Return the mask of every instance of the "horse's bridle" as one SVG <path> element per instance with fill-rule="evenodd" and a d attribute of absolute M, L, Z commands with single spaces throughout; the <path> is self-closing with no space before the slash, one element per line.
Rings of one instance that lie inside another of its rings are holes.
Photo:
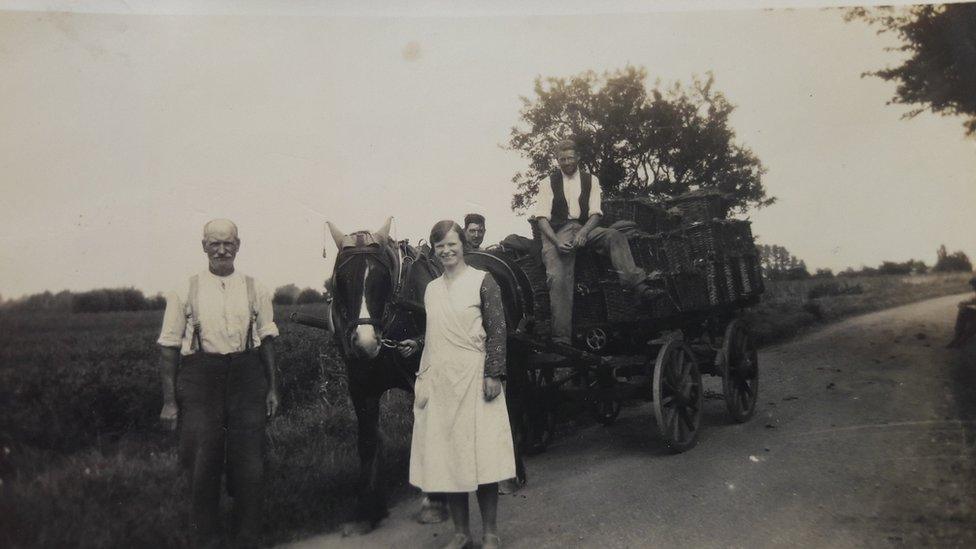
<path fill-rule="evenodd" d="M 375 327 L 379 334 L 383 334 L 392 324 L 396 317 L 396 302 L 402 286 L 404 262 L 397 245 L 397 255 L 390 254 L 386 246 L 382 244 L 377 243 L 361 246 L 351 247 L 341 250 L 336 259 L 337 263 L 333 273 L 334 278 L 339 277 L 342 268 L 357 256 L 366 256 L 367 260 L 372 258 L 389 271 L 391 282 L 391 297 L 384 305 L 382 316 L 378 319 L 373 317 L 359 318 L 348 322 L 342 313 L 338 315 L 338 319 L 345 325 L 342 331 L 342 348 L 347 351 L 346 345 L 352 333 L 358 326 L 371 325 Z M 382 346 L 390 348 L 398 346 L 400 342 L 386 339 L 381 339 Z"/>

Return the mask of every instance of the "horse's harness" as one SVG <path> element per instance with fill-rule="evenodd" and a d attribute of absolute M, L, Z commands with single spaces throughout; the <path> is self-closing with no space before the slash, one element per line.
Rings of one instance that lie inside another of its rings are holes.
<path fill-rule="evenodd" d="M 398 298 L 406 278 L 405 273 L 414 259 L 408 254 L 404 254 L 399 243 L 394 243 L 395 254 L 388 245 L 374 241 L 366 243 L 367 239 L 372 240 L 372 235 L 366 231 L 349 235 L 356 238 L 356 245 L 344 248 L 339 253 L 333 277 L 339 277 L 343 267 L 356 257 L 365 256 L 367 260 L 373 259 L 389 272 L 392 283 L 390 299 L 386 301 L 380 319 L 371 316 L 348 321 L 341 313 L 337 318 L 346 325 L 342 331 L 341 345 L 348 355 L 347 343 L 352 333 L 358 326 L 373 325 L 380 334 L 384 334 L 394 321 L 400 308 Z M 402 342 L 386 338 L 381 338 L 381 344 L 387 348 L 397 348 Z"/>

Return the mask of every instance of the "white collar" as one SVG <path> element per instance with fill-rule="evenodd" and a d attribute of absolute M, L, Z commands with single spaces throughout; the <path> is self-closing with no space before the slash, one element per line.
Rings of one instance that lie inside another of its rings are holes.
<path fill-rule="evenodd" d="M 230 282 L 238 280 L 241 276 L 239 271 L 236 268 L 235 271 L 229 275 L 225 276 L 220 276 L 213 273 L 208 269 L 204 271 L 204 275 L 216 282 Z"/>

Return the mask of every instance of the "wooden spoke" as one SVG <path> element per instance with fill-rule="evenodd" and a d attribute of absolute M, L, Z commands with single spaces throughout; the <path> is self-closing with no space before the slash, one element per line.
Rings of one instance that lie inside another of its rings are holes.
<path fill-rule="evenodd" d="M 754 415 L 758 394 L 758 354 L 745 325 L 738 319 L 734 319 L 726 328 L 721 358 L 723 387 L 727 408 L 730 415 L 736 422 L 745 422 Z"/>
<path fill-rule="evenodd" d="M 703 394 L 701 383 L 701 375 L 694 356 L 688 346 L 679 339 L 672 339 L 665 343 L 658 352 L 654 370 L 652 391 L 655 415 L 660 433 L 671 450 L 675 452 L 682 452 L 691 448 L 696 444 L 700 425 Z"/>

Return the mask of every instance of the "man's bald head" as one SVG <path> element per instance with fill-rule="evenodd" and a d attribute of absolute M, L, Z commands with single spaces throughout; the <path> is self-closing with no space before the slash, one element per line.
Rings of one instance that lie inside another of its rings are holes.
<path fill-rule="evenodd" d="M 219 276 L 226 276 L 234 272 L 234 261 L 240 245 L 237 226 L 232 221 L 225 219 L 214 219 L 205 224 L 203 234 L 203 248 L 208 257 L 210 265 L 210 271 Z"/>
<path fill-rule="evenodd" d="M 203 229 L 203 237 L 205 240 L 209 237 L 218 237 L 222 239 L 228 237 L 235 239 L 239 238 L 238 233 L 238 229 L 235 223 L 228 219 L 215 219 L 206 223 Z"/>

